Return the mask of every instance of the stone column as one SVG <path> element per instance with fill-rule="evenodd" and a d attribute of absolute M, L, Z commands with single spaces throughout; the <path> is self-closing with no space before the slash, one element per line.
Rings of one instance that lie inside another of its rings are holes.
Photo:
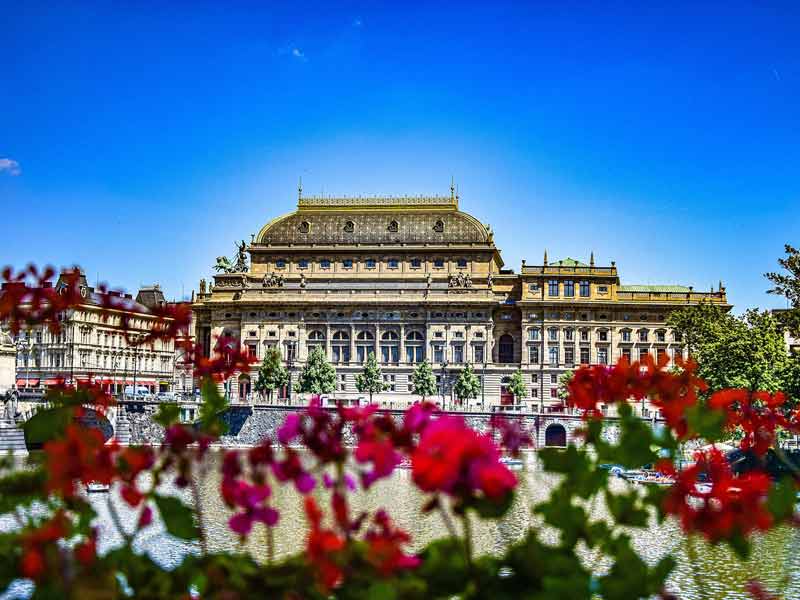
<path fill-rule="evenodd" d="M 376 319 L 375 326 L 375 341 L 374 339 L 375 348 L 374 353 L 377 361 L 380 362 L 381 357 L 380 354 L 380 345 L 381 329 L 380 324 Z"/>
<path fill-rule="evenodd" d="M 350 327 L 350 361 L 356 361 L 356 353 L 355 338 L 355 334 L 356 334 L 354 325 L 351 322 Z"/>
<path fill-rule="evenodd" d="M 400 329 L 399 354 L 400 352 L 399 361 L 401 364 L 406 362 L 405 351 L 405 326 L 401 321 Z"/>

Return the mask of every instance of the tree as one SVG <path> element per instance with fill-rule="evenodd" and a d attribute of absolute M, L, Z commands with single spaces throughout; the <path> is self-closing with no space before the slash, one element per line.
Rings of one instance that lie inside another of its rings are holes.
<path fill-rule="evenodd" d="M 786 243 L 785 250 L 787 257 L 778 259 L 779 264 L 788 274 L 769 272 L 764 275 L 775 286 L 767 293 L 784 296 L 788 300 L 792 309 L 778 313 L 778 317 L 782 324 L 796 335 L 800 335 L 800 251 Z"/>
<path fill-rule="evenodd" d="M 514 396 L 516 404 L 520 402 L 527 396 L 527 390 L 521 370 L 517 369 L 512 375 L 510 380 L 507 386 L 507 390 Z"/>
<path fill-rule="evenodd" d="M 364 364 L 363 371 L 356 376 L 356 388 L 360 393 L 369 392 L 369 399 L 371 405 L 373 393 L 378 393 L 385 390 L 388 386 L 384 384 L 380 367 L 378 364 L 374 353 L 370 352 Z"/>
<path fill-rule="evenodd" d="M 668 323 L 690 349 L 690 354 L 698 362 L 698 374 L 709 384 L 709 392 L 727 388 L 744 388 L 753 390 L 776 391 L 781 387 L 788 364 L 782 327 L 770 313 L 750 310 L 740 317 L 730 315 L 722 309 L 708 304 L 701 304 L 696 306 L 686 307 L 670 315 Z"/>
<path fill-rule="evenodd" d="M 431 366 L 426 359 L 418 364 L 413 373 L 412 378 L 413 390 L 415 394 L 422 396 L 423 400 L 428 396 L 436 395 L 437 390 L 436 381 Z"/>
<path fill-rule="evenodd" d="M 569 396 L 568 386 L 573 377 L 574 373 L 572 370 L 568 370 L 560 375 L 558 380 L 557 389 L 557 394 L 559 399 L 564 403 L 568 400 Z"/>
<path fill-rule="evenodd" d="M 289 374 L 286 368 L 282 364 L 280 351 L 276 348 L 268 348 L 258 372 L 258 377 L 255 386 L 255 390 L 262 394 L 266 393 L 271 402 L 273 391 L 286 385 L 289 381 Z"/>
<path fill-rule="evenodd" d="M 327 360 L 325 353 L 321 347 L 316 346 L 309 355 L 308 359 L 300 374 L 299 381 L 299 388 L 301 392 L 306 392 L 314 394 L 325 394 L 333 392 L 336 386 L 336 373 L 335 369 Z"/>
<path fill-rule="evenodd" d="M 476 398 L 480 390 L 480 383 L 471 366 L 468 364 L 460 373 L 454 386 L 454 393 L 462 405 L 465 400 Z"/>

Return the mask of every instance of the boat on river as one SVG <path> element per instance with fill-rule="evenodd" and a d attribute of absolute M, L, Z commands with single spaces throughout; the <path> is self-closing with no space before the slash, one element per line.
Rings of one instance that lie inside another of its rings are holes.
<path fill-rule="evenodd" d="M 524 465 L 524 461 L 522 459 L 509 456 L 504 456 L 500 458 L 499 462 L 507 467 L 511 470 L 519 470 L 523 469 Z"/>
<path fill-rule="evenodd" d="M 674 478 L 656 471 L 642 470 L 636 470 L 634 471 L 627 471 L 622 474 L 622 477 L 634 485 L 652 485 L 660 487 L 667 487 L 672 486 L 675 482 Z"/>
<path fill-rule="evenodd" d="M 97 482 L 91 482 L 86 485 L 86 493 L 108 493 L 110 489 L 109 485 Z"/>

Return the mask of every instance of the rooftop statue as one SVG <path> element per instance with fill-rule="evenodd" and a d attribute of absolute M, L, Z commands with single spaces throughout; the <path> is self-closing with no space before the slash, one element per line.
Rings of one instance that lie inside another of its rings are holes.
<path fill-rule="evenodd" d="M 235 260 L 233 261 L 224 256 L 217 257 L 216 262 L 213 268 L 219 273 L 243 273 L 247 272 L 248 268 L 246 250 L 246 244 L 243 239 L 240 243 L 235 243 L 237 250 Z"/>

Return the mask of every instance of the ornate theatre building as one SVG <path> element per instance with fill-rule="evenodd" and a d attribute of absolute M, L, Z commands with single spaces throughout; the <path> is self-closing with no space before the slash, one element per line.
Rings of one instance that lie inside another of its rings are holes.
<path fill-rule="evenodd" d="M 624 354 L 636 360 L 647 353 L 679 356 L 682 348 L 664 323 L 671 309 L 704 301 L 727 305 L 724 287 L 704 293 L 682 286 L 621 285 L 616 265 L 598 266 L 592 257 L 588 264 L 571 259 L 548 261 L 546 253 L 541 265 L 522 264 L 519 274 L 505 267 L 489 226 L 458 209 L 458 197 L 452 190 L 449 197 L 336 198 L 299 196 L 297 210 L 266 223 L 249 245 L 242 243 L 234 262 L 220 256 L 211 286 L 202 280 L 195 304 L 197 340 L 208 350 L 220 335 L 232 336 L 260 360 L 269 347 L 278 347 L 292 374 L 292 388 L 312 347 L 320 346 L 337 370 L 337 390 L 330 396 L 350 402 L 364 396 L 356 390 L 355 377 L 369 353 L 376 353 L 388 390 L 374 398 L 388 406 L 403 407 L 420 398 L 412 394 L 411 375 L 416 364 L 428 359 L 437 377 L 440 402 L 450 406 L 453 385 L 460 370 L 470 363 L 481 381 L 481 392 L 470 406 L 477 409 L 515 402 L 504 388 L 514 370 L 521 369 L 529 392 L 519 401 L 527 411 L 559 404 L 557 389 L 559 375 L 582 364 L 611 364 Z M 256 401 L 252 393 L 257 367 L 242 374 L 227 383 L 232 401 Z"/>

